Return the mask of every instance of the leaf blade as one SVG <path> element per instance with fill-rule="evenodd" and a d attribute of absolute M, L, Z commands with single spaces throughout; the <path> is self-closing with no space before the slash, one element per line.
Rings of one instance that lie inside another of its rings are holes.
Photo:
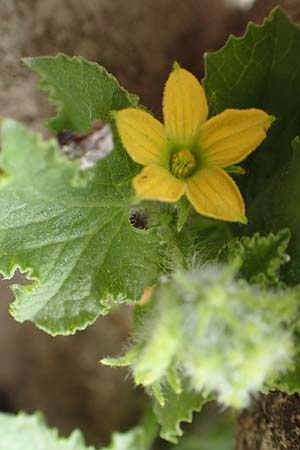
<path fill-rule="evenodd" d="M 129 223 L 128 216 L 132 201 L 132 190 L 129 184 L 122 184 L 122 180 L 132 169 L 122 148 L 117 145 L 112 155 L 98 163 L 92 180 L 85 186 L 75 187 L 70 184 L 77 167 L 60 156 L 56 141 L 43 142 L 20 125 L 11 121 L 3 121 L 1 137 L 2 142 L 1 165 L 8 175 L 0 186 L 0 205 L 3 212 L 0 219 L 0 271 L 9 278 L 17 267 L 24 271 L 29 271 L 29 278 L 36 282 L 32 285 L 14 288 L 17 297 L 12 307 L 13 316 L 19 321 L 32 320 L 41 328 L 53 334 L 68 334 L 84 328 L 95 320 L 99 314 L 106 314 L 110 307 L 108 299 L 112 297 L 117 301 L 137 301 L 142 294 L 144 283 L 153 283 L 158 273 L 156 258 L 158 247 L 154 234 L 134 229 Z M 23 149 L 24 157 L 18 158 Z"/>
<path fill-rule="evenodd" d="M 49 100 L 59 107 L 57 116 L 48 122 L 49 127 L 55 130 L 69 129 L 79 131 L 88 131 L 91 127 L 92 121 L 103 118 L 109 110 L 118 110 L 130 106 L 134 106 L 138 103 L 138 98 L 130 94 L 124 89 L 119 84 L 113 76 L 107 72 L 105 68 L 95 63 L 91 63 L 81 57 L 69 57 L 60 53 L 55 57 L 47 57 L 23 58 L 24 64 L 40 75 L 42 79 L 39 84 L 40 88 L 49 92 Z"/>

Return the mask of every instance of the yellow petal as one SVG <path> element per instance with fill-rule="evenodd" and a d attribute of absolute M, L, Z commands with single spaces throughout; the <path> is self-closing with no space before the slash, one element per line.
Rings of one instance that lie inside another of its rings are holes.
<path fill-rule="evenodd" d="M 251 152 L 255 150 L 266 137 L 266 133 L 271 125 L 273 118 L 261 110 L 252 108 L 246 110 L 228 109 L 209 120 L 201 126 L 200 137 L 200 146 L 207 161 L 208 162 L 219 167 L 225 167 L 239 162 L 246 158 Z"/>
<path fill-rule="evenodd" d="M 242 197 L 238 188 L 230 176 L 225 173 L 222 169 L 216 168 L 211 169 L 205 168 L 199 171 L 187 181 L 186 195 L 189 200 L 197 211 L 201 214 L 218 219 L 235 222 L 245 222 L 245 207 Z"/>
<path fill-rule="evenodd" d="M 183 194 L 185 190 L 185 183 L 175 177 L 167 170 L 162 167 L 153 165 L 149 165 L 142 170 L 141 173 L 136 176 L 133 181 L 133 185 L 138 196 L 141 198 L 173 202 L 177 201 Z"/>
<path fill-rule="evenodd" d="M 189 71 L 176 67 L 170 75 L 165 86 L 163 101 L 163 111 L 166 133 L 167 137 L 171 140 L 183 146 L 191 144 L 197 134 L 200 124 L 204 123 L 207 118 L 208 110 L 207 104 L 203 88 L 195 77 Z"/>
<path fill-rule="evenodd" d="M 133 160 L 140 164 L 145 165 L 155 163 L 168 164 L 168 154 L 167 143 L 164 130 L 163 125 L 147 112 L 133 108 L 126 108 L 115 113 L 117 127 L 124 146 Z"/>

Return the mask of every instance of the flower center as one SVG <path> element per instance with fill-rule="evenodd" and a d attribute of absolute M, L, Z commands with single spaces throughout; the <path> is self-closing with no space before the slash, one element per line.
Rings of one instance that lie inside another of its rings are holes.
<path fill-rule="evenodd" d="M 186 178 L 190 176 L 195 170 L 197 166 L 196 160 L 193 154 L 187 149 L 185 148 L 173 154 L 171 158 L 170 165 L 171 170 L 172 174 L 178 178 Z"/>

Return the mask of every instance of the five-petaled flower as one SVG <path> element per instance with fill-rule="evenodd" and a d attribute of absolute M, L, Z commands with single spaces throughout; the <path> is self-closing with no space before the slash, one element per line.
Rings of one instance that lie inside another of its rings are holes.
<path fill-rule="evenodd" d="M 192 74 L 176 65 L 169 77 L 164 90 L 163 105 L 164 126 L 151 115 L 143 110 L 132 108 L 124 109 L 116 113 L 116 121 L 118 130 L 125 148 L 134 161 L 146 167 L 134 178 L 133 183 L 137 196 L 142 199 L 150 199 L 171 202 L 177 201 L 185 194 L 198 213 L 214 218 L 236 222 L 246 222 L 244 201 L 236 184 L 224 169 L 241 161 L 257 148 L 264 139 L 273 118 L 260 109 L 229 109 L 207 120 L 208 108 L 203 88 Z"/>

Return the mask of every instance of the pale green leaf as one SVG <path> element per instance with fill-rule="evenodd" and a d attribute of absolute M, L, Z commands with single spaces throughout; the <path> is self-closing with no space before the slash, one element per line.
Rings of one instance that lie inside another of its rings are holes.
<path fill-rule="evenodd" d="M 68 438 L 59 437 L 57 430 L 48 428 L 41 414 L 28 415 L 24 413 L 20 413 L 16 415 L 0 413 L 0 450 L 95 450 L 95 448 L 90 446 L 86 446 L 83 438 L 81 434 L 78 430 L 74 431 Z"/>
<path fill-rule="evenodd" d="M 45 422 L 42 414 L 38 413 L 31 415 L 22 412 L 17 415 L 0 413 L 0 450 L 96 450 L 95 447 L 87 446 L 81 433 L 76 429 L 68 438 L 60 437 L 57 430 L 49 428 Z M 110 445 L 98 450 L 149 450 L 156 434 L 157 426 L 152 415 L 148 415 L 140 426 L 134 428 L 124 433 L 113 433 Z"/>

